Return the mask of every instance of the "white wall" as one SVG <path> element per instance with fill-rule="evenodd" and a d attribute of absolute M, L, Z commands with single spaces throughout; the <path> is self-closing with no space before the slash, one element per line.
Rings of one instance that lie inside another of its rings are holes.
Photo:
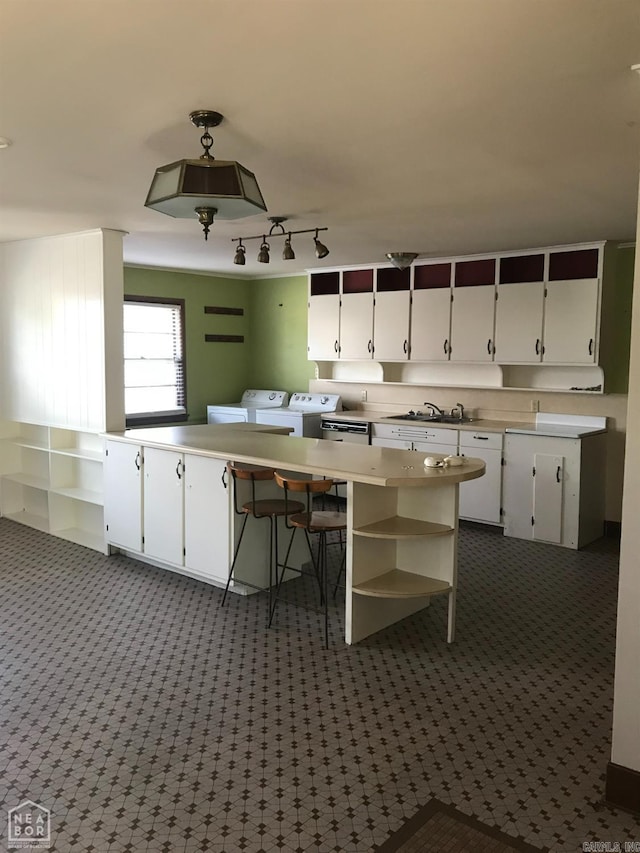
<path fill-rule="evenodd" d="M 626 448 L 622 518 L 622 535 L 620 565 L 614 703 L 612 762 L 640 772 L 640 527 L 638 523 L 640 500 L 640 252 L 637 252 L 635 264 L 635 288 L 632 319 L 632 341 L 630 365 Z M 640 245 L 640 218 L 638 219 L 637 244 Z"/>
<path fill-rule="evenodd" d="M 120 232 L 96 230 L 87 232 L 3 244 L 0 249 L 0 419 L 95 431 L 123 427 L 122 330 L 123 270 L 122 259 L 122 236 Z"/>

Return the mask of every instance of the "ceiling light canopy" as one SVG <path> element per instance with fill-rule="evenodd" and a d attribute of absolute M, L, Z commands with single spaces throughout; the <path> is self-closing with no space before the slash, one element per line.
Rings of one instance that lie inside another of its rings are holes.
<path fill-rule="evenodd" d="M 418 253 L 402 252 L 393 252 L 391 253 L 386 253 L 386 257 L 391 263 L 395 267 L 400 270 L 403 270 L 409 267 L 418 256 Z"/>
<path fill-rule="evenodd" d="M 287 217 L 273 216 L 268 219 L 272 223 L 268 234 L 257 235 L 241 238 L 232 238 L 232 242 L 238 243 L 234 257 L 234 264 L 245 265 L 245 248 L 242 241 L 255 240 L 262 240 L 257 258 L 257 262 L 269 264 L 270 260 L 270 245 L 268 239 L 284 237 L 284 246 L 282 254 L 283 260 L 292 260 L 296 257 L 291 243 L 292 235 L 314 233 L 314 240 L 316 257 L 321 259 L 329 255 L 329 250 L 318 238 L 318 232 L 328 230 L 328 227 L 288 231 L 284 227 L 282 223 L 287 221 Z"/>
<path fill-rule="evenodd" d="M 205 128 L 200 140 L 204 150 L 199 159 L 185 159 L 157 168 L 145 202 L 145 206 L 176 218 L 191 218 L 195 215 L 203 227 L 205 240 L 216 216 L 223 219 L 236 219 L 245 217 L 267 209 L 254 174 L 235 161 L 216 160 L 210 152 L 213 140 L 208 128 L 219 126 L 223 119 L 222 114 L 209 110 L 198 110 L 190 113 L 191 122 L 198 128 Z"/>

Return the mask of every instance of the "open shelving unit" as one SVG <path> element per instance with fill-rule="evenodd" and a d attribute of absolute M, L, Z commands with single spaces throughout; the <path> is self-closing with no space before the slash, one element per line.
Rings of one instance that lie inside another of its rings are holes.
<path fill-rule="evenodd" d="M 347 642 L 354 642 L 426 607 L 432 595 L 447 594 L 449 601 L 447 641 L 453 642 L 455 630 L 455 600 L 457 581 L 457 546 L 458 484 L 444 482 L 438 485 L 402 487 L 382 487 L 359 483 L 352 483 L 352 499 L 347 506 L 350 517 L 351 545 L 347 579 Z"/>
<path fill-rule="evenodd" d="M 97 550 L 106 553 L 103 513 L 103 438 L 97 433 L 58 428 L 40 425 L 6 421 L 0 423 L 0 515 L 34 528 Z"/>

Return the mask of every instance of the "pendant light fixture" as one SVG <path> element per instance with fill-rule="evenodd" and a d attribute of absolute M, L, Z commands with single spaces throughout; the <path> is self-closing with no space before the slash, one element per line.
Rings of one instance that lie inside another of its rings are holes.
<path fill-rule="evenodd" d="M 267 235 L 263 234 L 240 238 L 232 238 L 232 242 L 238 243 L 234 258 L 234 264 L 244 265 L 245 259 L 243 241 L 256 240 L 262 240 L 257 258 L 259 263 L 270 263 L 270 239 L 284 237 L 284 245 L 282 255 L 283 260 L 294 260 L 296 256 L 292 246 L 292 235 L 314 233 L 314 240 L 316 257 L 323 258 L 329 254 L 329 250 L 318 238 L 318 232 L 327 231 L 328 227 L 320 228 L 305 229 L 294 231 L 286 231 L 282 223 L 287 222 L 287 217 L 273 216 L 268 219 L 272 224 Z"/>
<path fill-rule="evenodd" d="M 392 253 L 386 253 L 386 257 L 394 267 L 400 270 L 403 270 L 411 266 L 414 260 L 418 257 L 418 253 L 402 252 L 394 252 Z"/>
<path fill-rule="evenodd" d="M 216 160 L 210 152 L 213 140 L 208 128 L 217 127 L 224 119 L 220 113 L 210 110 L 197 110 L 190 113 L 190 120 L 198 128 L 205 128 L 200 140 L 203 150 L 199 159 L 183 159 L 158 168 L 155 173 L 144 206 L 177 218 L 192 218 L 195 214 L 202 226 L 206 240 L 215 216 L 222 219 L 236 219 L 246 217 L 267 209 L 254 174 L 235 161 Z M 240 260 L 233 261 L 242 264 Z"/>

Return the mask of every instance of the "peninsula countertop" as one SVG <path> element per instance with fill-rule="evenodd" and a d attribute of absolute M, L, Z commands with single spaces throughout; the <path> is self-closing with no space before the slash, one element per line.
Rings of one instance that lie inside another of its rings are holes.
<path fill-rule="evenodd" d="M 398 487 L 425 487 L 455 484 L 480 477 L 484 474 L 485 466 L 483 460 L 465 457 L 464 465 L 448 468 L 424 468 L 422 456 L 416 452 L 363 445 L 346 444 L 312 438 L 292 437 L 282 434 L 274 434 L 274 427 L 255 424 L 222 424 L 217 425 L 160 427 L 104 433 L 106 439 L 144 446 L 267 466 L 292 471 L 329 476 L 333 478 L 379 486 Z"/>

